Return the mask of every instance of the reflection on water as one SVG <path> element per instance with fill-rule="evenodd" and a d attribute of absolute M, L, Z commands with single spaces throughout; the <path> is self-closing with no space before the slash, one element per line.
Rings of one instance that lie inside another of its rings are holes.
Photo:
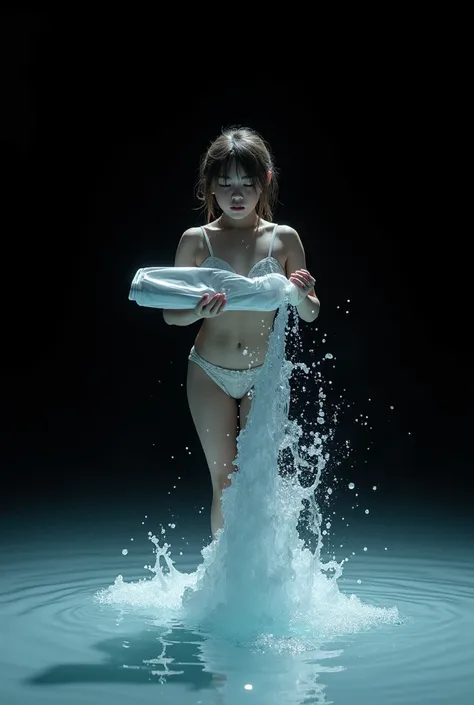
<path fill-rule="evenodd" d="M 93 647 L 105 657 L 101 664 L 63 664 L 44 671 L 27 680 L 28 685 L 58 685 L 94 683 L 155 683 L 185 685 L 197 692 L 202 691 L 204 696 L 211 688 L 217 698 L 214 702 L 229 705 L 241 703 L 245 692 L 252 692 L 259 705 L 274 705 L 277 701 L 290 705 L 313 703 L 325 703 L 325 683 L 320 680 L 320 674 L 344 670 L 342 665 L 325 663 L 342 655 L 342 649 L 316 649 L 304 651 L 301 644 L 283 640 L 273 644 L 272 650 L 253 648 L 185 629 L 182 625 L 166 628 L 155 625 L 142 632 L 138 631 L 131 636 L 105 639 Z M 118 620 L 122 627 L 131 619 L 137 618 L 125 614 Z M 141 619 L 135 626 L 143 625 Z"/>

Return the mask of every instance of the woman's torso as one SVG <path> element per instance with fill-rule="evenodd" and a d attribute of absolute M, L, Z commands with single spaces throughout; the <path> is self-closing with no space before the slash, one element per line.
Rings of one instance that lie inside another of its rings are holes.
<path fill-rule="evenodd" d="M 213 364 L 232 369 L 245 369 L 263 364 L 268 347 L 268 341 L 276 312 L 232 311 L 224 311 L 214 318 L 203 319 L 195 341 L 196 350 L 205 359 Z M 269 264 L 275 272 L 280 262 L 281 268 L 280 273 L 285 273 L 286 256 L 282 240 L 278 237 L 278 230 L 273 222 L 261 221 L 257 232 L 251 229 L 222 230 L 215 222 L 204 227 L 212 249 L 213 256 L 226 262 L 237 274 L 259 276 Z M 204 233 L 200 231 L 198 238 L 199 243 L 196 254 L 196 265 L 201 266 L 211 256 Z M 268 261 L 270 246 L 272 261 Z M 218 265 L 209 260 L 211 266 Z M 254 267 L 260 261 L 262 265 Z"/>

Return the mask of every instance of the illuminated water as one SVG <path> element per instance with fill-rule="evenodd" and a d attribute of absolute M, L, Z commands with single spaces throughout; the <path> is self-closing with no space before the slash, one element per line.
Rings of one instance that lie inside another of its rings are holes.
<path fill-rule="evenodd" d="M 137 581 L 149 573 L 142 567 L 150 561 L 150 544 L 145 535 L 152 518 L 141 527 L 138 503 L 123 503 L 107 508 L 72 503 L 39 511 L 2 523 L 2 568 L 0 599 L 0 703 L 7 705 L 119 705 L 163 703 L 170 705 L 266 703 L 324 703 L 378 705 L 383 704 L 470 705 L 473 691 L 474 571 L 472 556 L 474 525 L 445 514 L 441 531 L 439 515 L 422 515 L 420 510 L 388 507 L 352 524 L 346 546 L 337 554 L 351 556 L 339 584 L 344 595 L 355 594 L 365 604 L 382 607 L 396 605 L 404 620 L 401 625 L 387 624 L 365 631 L 303 642 L 283 639 L 251 648 L 209 632 L 187 628 L 178 622 L 164 627 L 155 609 L 120 608 L 97 604 L 93 595 L 120 573 L 127 582 Z M 176 569 L 184 573 L 194 571 L 201 561 L 202 540 L 208 529 L 207 516 L 183 524 L 172 545 L 184 547 L 183 556 L 176 555 Z M 338 519 L 333 530 L 342 536 L 344 523 Z M 129 548 L 129 555 L 122 556 L 122 547 Z M 158 517 L 165 508 L 158 504 Z"/>
<path fill-rule="evenodd" d="M 165 522 L 165 504 L 156 502 L 156 515 L 139 522 L 137 505 L 99 507 L 53 506 L 44 514 L 4 518 L 0 604 L 0 676 L 2 705 L 85 703 L 106 705 L 123 703 L 240 704 L 391 703 L 418 704 L 471 703 L 474 686 L 474 568 L 472 562 L 473 520 L 455 523 L 448 516 L 395 505 L 376 508 L 356 486 L 339 488 L 333 434 L 339 405 L 327 401 L 329 378 L 320 369 L 332 363 L 330 353 L 313 369 L 303 369 L 306 380 L 316 374 L 318 392 L 309 414 L 315 423 L 287 421 L 290 365 L 284 358 L 284 332 L 287 322 L 285 313 L 276 320 L 266 373 L 261 379 L 247 428 L 239 443 L 239 470 L 224 498 L 225 528 L 217 542 L 207 543 L 208 515 L 197 515 L 190 507 L 178 524 Z"/>

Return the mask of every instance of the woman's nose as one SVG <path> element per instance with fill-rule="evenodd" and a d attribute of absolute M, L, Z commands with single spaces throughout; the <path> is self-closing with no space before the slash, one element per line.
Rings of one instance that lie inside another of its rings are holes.
<path fill-rule="evenodd" d="M 244 199 L 243 198 L 242 193 L 239 191 L 234 191 L 232 195 L 232 200 L 235 202 L 239 202 Z"/>

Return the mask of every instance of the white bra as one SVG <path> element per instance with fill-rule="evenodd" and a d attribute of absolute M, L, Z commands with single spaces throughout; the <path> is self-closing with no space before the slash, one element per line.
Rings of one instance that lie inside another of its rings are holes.
<path fill-rule="evenodd" d="M 271 254 L 278 225 L 275 225 L 271 238 L 268 255 L 254 265 L 246 276 L 246 278 L 252 278 L 262 276 L 266 274 L 273 273 L 285 274 L 284 270 L 280 262 L 274 257 Z M 214 255 L 207 232 L 202 225 L 201 229 L 205 238 L 210 255 L 200 264 L 200 267 L 213 268 L 222 269 L 236 274 L 234 268 L 226 261 Z"/>

